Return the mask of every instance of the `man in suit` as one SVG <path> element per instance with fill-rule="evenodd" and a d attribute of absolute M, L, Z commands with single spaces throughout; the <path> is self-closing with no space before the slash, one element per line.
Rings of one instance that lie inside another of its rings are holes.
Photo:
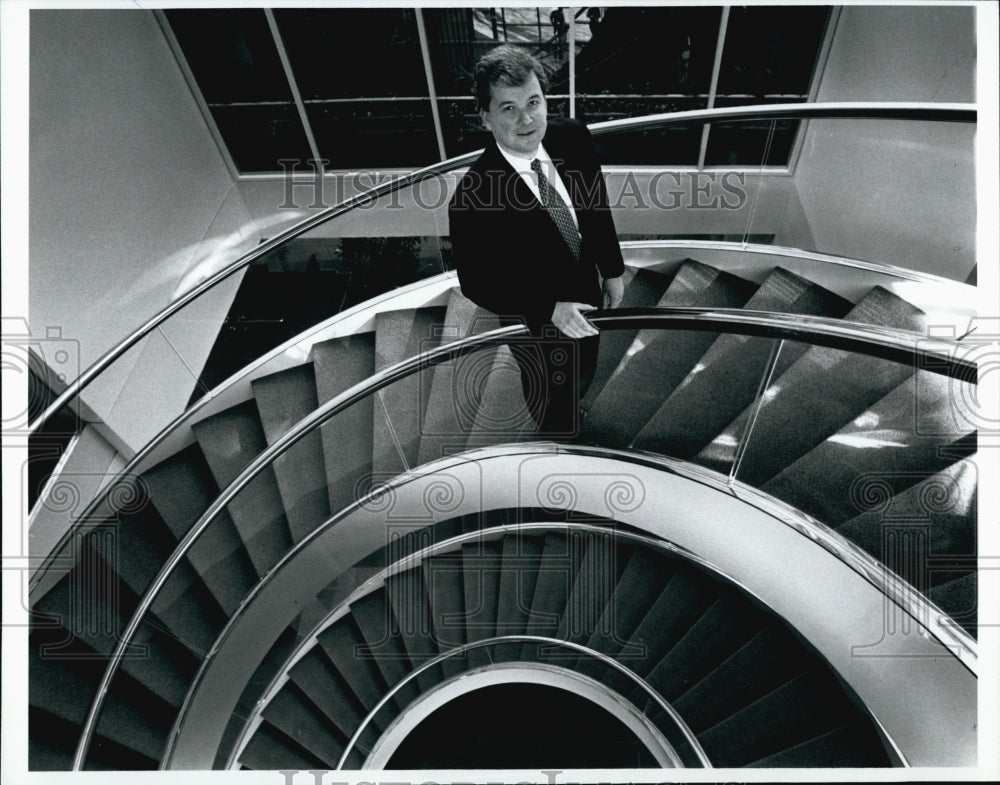
<path fill-rule="evenodd" d="M 579 427 L 579 403 L 595 372 L 598 331 L 584 316 L 589 309 L 617 307 L 622 297 L 624 266 L 600 168 L 588 129 L 576 120 L 546 119 L 546 75 L 537 60 L 521 49 L 503 45 L 485 54 L 475 66 L 474 91 L 480 116 L 494 138 L 460 182 L 449 208 L 450 233 L 462 294 L 500 317 L 502 323 L 523 322 L 536 340 L 510 348 L 520 367 L 524 396 L 541 434 L 556 438 L 571 438 Z"/>

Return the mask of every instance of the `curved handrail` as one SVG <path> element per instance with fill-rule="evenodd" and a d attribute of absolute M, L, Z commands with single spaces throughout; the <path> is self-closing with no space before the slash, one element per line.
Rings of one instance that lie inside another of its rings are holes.
<path fill-rule="evenodd" d="M 363 582 L 314 626 L 308 637 L 303 639 L 285 659 L 283 664 L 262 694 L 254 713 L 276 693 L 289 669 L 316 643 L 317 636 L 330 626 L 352 605 L 384 584 L 388 577 L 416 566 L 432 556 L 451 551 L 464 544 L 509 533 L 541 532 L 554 530 L 608 534 L 607 527 L 577 522 L 568 523 L 549 521 L 540 523 L 522 522 L 497 525 L 458 535 L 436 542 L 399 559 Z M 189 706 L 191 696 L 201 682 L 208 667 L 235 623 L 256 598 L 258 589 L 281 569 L 290 555 L 308 546 L 314 535 L 310 534 L 294 547 L 240 604 L 203 660 L 175 720 L 167 745 L 164 762 L 169 763 Z M 615 529 L 613 536 L 648 547 L 668 552 L 712 570 L 711 565 L 687 549 L 670 542 L 645 534 Z M 250 725 L 248 720 L 233 746 L 226 768 L 232 766 L 245 741 Z M 339 512 L 314 531 L 319 532 L 341 516 Z M 737 584 L 743 592 L 750 592 L 745 586 Z M 721 575 L 726 580 L 736 584 L 729 576 Z"/>
<path fill-rule="evenodd" d="M 904 362 L 916 362 L 933 372 L 968 381 L 976 380 L 977 367 L 970 359 L 954 357 L 955 342 L 926 339 L 919 334 L 888 328 L 856 324 L 845 325 L 834 319 L 728 309 L 680 308 L 646 308 L 596 312 L 588 317 L 598 326 L 628 329 L 656 327 L 671 321 L 679 328 L 806 340 L 819 344 Z M 73 770 L 81 770 L 110 683 L 142 621 L 172 573 L 202 533 L 241 491 L 267 467 L 309 433 L 352 404 L 409 375 L 487 347 L 526 340 L 527 329 L 521 325 L 510 325 L 479 335 L 471 336 L 396 363 L 360 382 L 322 405 L 290 428 L 249 463 L 242 471 L 216 498 L 187 532 L 150 584 L 118 640 L 89 710 L 74 758 Z"/>
<path fill-rule="evenodd" d="M 674 722 L 704 768 L 713 768 L 697 738 L 674 707 L 665 700 L 643 679 L 609 655 L 589 648 L 581 644 L 545 636 L 527 635 L 508 635 L 482 639 L 455 647 L 428 660 L 413 670 L 392 687 L 368 713 L 347 743 L 335 769 L 341 770 L 357 741 L 369 723 L 397 692 L 421 674 L 443 661 L 479 648 L 506 643 L 536 643 L 564 647 L 588 657 L 592 657 L 616 670 L 645 691 L 651 698 Z"/>
<path fill-rule="evenodd" d="M 955 355 L 959 344 L 887 327 L 846 322 L 830 318 L 741 309 L 660 306 L 591 312 L 587 317 L 597 325 L 612 328 L 662 328 L 668 321 L 674 329 L 738 333 L 757 337 L 782 338 L 867 354 L 896 362 L 911 364 L 934 373 L 946 375 L 964 382 L 975 382 L 979 370 L 972 359 Z M 77 520 L 86 522 L 119 486 L 119 479 L 128 475 L 131 467 L 148 455 L 145 447 L 128 464 L 118 478 L 107 484 L 88 504 Z M 476 337 L 484 339 L 493 338 L 496 345 L 525 331 L 513 326 Z M 57 546 L 31 578 L 31 587 L 37 586 L 45 573 L 56 562 Z M 160 438 L 183 421 L 183 414 L 163 430 L 147 447 L 152 449 Z M 436 350 L 464 353 L 463 342 L 458 341 Z"/>
<path fill-rule="evenodd" d="M 476 150 L 418 170 L 375 186 L 308 217 L 225 266 L 174 301 L 108 350 L 74 380 L 28 427 L 28 437 L 33 436 L 59 411 L 75 398 L 118 358 L 175 313 L 260 257 L 309 230 L 357 207 L 369 204 L 383 196 L 426 179 L 452 171 L 474 162 L 483 150 Z M 821 118 L 933 120 L 969 123 L 977 120 L 976 104 L 961 103 L 890 102 L 838 102 L 834 103 L 804 103 L 773 105 L 755 105 L 728 108 L 695 110 L 608 121 L 590 125 L 591 131 L 597 135 L 618 131 L 638 130 L 656 126 L 737 119 L 760 119 L 795 117 L 804 119 Z"/>

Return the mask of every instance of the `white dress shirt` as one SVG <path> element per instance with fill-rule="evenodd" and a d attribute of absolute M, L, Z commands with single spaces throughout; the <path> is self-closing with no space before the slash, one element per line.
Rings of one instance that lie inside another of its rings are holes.
<path fill-rule="evenodd" d="M 539 145 L 535 155 L 527 158 L 511 154 L 498 145 L 500 152 L 526 183 L 535 197 L 540 202 L 540 193 L 535 175 L 531 168 L 531 163 L 535 158 L 539 159 L 544 173 L 549 182 L 555 189 L 568 208 L 575 225 L 579 230 L 579 224 L 574 207 L 564 184 L 561 179 L 555 166 L 542 145 Z"/>

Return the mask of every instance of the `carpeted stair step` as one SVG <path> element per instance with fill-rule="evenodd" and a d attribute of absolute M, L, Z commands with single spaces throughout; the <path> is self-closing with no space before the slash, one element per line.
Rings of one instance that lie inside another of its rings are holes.
<path fill-rule="evenodd" d="M 478 407 L 466 441 L 466 450 L 498 444 L 528 441 L 534 438 L 537 428 L 525 402 L 519 367 L 508 346 L 501 346 L 494 351 L 486 350 L 470 355 L 464 377 L 466 383 L 480 390 Z"/>
<path fill-rule="evenodd" d="M 640 432 L 634 442 L 634 447 L 689 460 L 702 449 L 754 400 L 776 340 L 733 334 L 722 334 L 718 338 Z M 770 311 L 840 318 L 847 314 L 852 306 L 850 302 L 825 289 L 781 268 L 775 268 L 744 306 L 748 310 Z M 775 370 L 775 379 L 807 350 L 805 344 L 786 343 L 777 359 Z"/>
<path fill-rule="evenodd" d="M 471 642 L 493 637 L 496 632 L 497 609 L 502 559 L 502 542 L 489 540 L 466 543 L 462 546 L 463 560 L 466 638 Z M 492 652 L 485 648 L 481 647 L 468 651 L 468 663 L 471 668 L 491 663 Z"/>
<path fill-rule="evenodd" d="M 71 573 L 36 604 L 35 610 L 70 628 L 62 630 L 65 640 L 73 639 L 102 654 L 109 654 L 117 644 L 119 635 L 134 612 L 139 597 L 107 560 L 109 550 L 87 543 L 81 547 L 80 562 Z M 180 705 L 200 660 L 201 645 L 213 639 L 218 629 L 210 622 L 206 632 L 206 615 L 200 608 L 190 609 L 193 613 L 191 620 L 173 619 L 178 629 L 160 629 L 161 621 L 154 618 L 141 625 L 129 655 L 122 659 L 121 671 L 146 687 L 175 708 Z M 56 660 L 60 658 L 61 645 L 51 655 Z M 206 606 L 213 609 L 214 601 L 206 596 Z M 194 646 L 184 639 L 195 638 Z"/>
<path fill-rule="evenodd" d="M 719 723 L 802 673 L 811 662 L 804 657 L 801 645 L 785 627 L 778 623 L 770 623 L 675 699 L 672 703 L 694 733 L 699 733 Z"/>
<path fill-rule="evenodd" d="M 718 586 L 700 571 L 687 566 L 680 566 L 673 575 L 636 629 L 629 642 L 635 654 L 625 665 L 641 677 L 645 677 L 689 630 L 713 603 L 719 592 Z M 604 683 L 625 694 L 631 694 L 634 684 L 618 674 L 609 671 L 602 679 Z"/>
<path fill-rule="evenodd" d="M 698 740 L 715 767 L 745 766 L 802 744 L 843 726 L 864 720 L 850 703 L 837 682 L 826 670 L 817 668 L 801 674 L 739 712 L 698 735 Z"/>
<path fill-rule="evenodd" d="M 28 712 L 28 727 L 33 731 L 28 738 L 28 770 L 39 772 L 56 771 L 67 771 L 71 769 L 79 731 L 79 726 L 41 709 L 29 705 Z M 44 729 L 44 732 L 37 732 L 33 729 Z M 149 768 L 148 764 L 141 768 Z"/>
<path fill-rule="evenodd" d="M 151 581 L 176 546 L 173 536 L 153 510 L 147 510 L 143 516 L 120 515 L 113 528 L 114 544 L 94 551 L 94 568 L 103 576 L 115 575 L 120 582 L 117 599 L 129 611 L 148 590 Z M 155 599 L 152 609 L 155 619 L 147 619 L 146 624 L 163 624 L 167 633 L 180 641 L 191 650 L 203 654 L 210 649 L 226 620 L 225 614 L 189 562 L 182 560 L 171 574 Z"/>
<path fill-rule="evenodd" d="M 329 768 L 324 762 L 304 748 L 293 739 L 266 721 L 259 726 L 240 756 L 240 762 L 243 767 L 264 771 L 284 769 L 315 770 L 325 770 Z"/>
<path fill-rule="evenodd" d="M 581 556 L 579 547 L 574 547 L 570 538 L 560 532 L 550 532 L 545 535 L 542 556 L 545 569 L 541 570 L 537 578 L 525 630 L 526 634 L 547 637 L 555 637 L 559 628 Z M 522 648 L 521 658 L 526 661 L 537 661 L 550 652 L 550 647 L 535 643 L 526 643 Z"/>
<path fill-rule="evenodd" d="M 763 622 L 760 611 L 733 591 L 725 591 L 670 649 L 645 678 L 667 702 L 672 702 L 704 678 L 760 631 Z M 644 697 L 641 692 L 632 692 L 633 701 L 641 701 Z"/>
<path fill-rule="evenodd" d="M 258 575 L 264 575 L 290 549 L 293 544 L 273 469 L 269 465 L 237 495 L 226 507 L 245 545 Z M 266 448 L 266 441 L 260 422 L 255 401 L 251 400 L 235 406 L 194 425 L 193 429 L 218 487 L 223 489 L 230 484 L 250 462 Z"/>
<path fill-rule="evenodd" d="M 589 532 L 580 541 L 585 546 L 569 593 L 556 636 L 562 640 L 578 644 L 586 644 L 593 635 L 600 632 L 599 624 L 612 598 L 622 570 L 630 554 L 613 536 L 611 531 L 604 533 Z M 554 651 L 550 659 L 571 664 L 579 657 L 576 653 L 567 650 Z"/>
<path fill-rule="evenodd" d="M 274 461 L 273 469 L 293 541 L 299 542 L 330 516 L 322 440 L 319 432 L 313 430 Z M 254 380 L 251 384 L 266 441 L 269 446 L 300 420 L 316 410 L 318 405 L 316 381 L 312 363 L 304 363 L 298 366 Z"/>
<path fill-rule="evenodd" d="M 612 447 L 626 447 L 661 406 L 664 400 L 687 375 L 717 337 L 715 333 L 698 331 L 642 330 L 636 337 L 619 366 L 594 402 L 582 424 L 581 439 Z M 757 288 L 754 283 L 696 262 L 686 261 L 680 269 L 661 300 L 660 305 L 741 308 Z"/>
<path fill-rule="evenodd" d="M 588 411 L 632 344 L 639 331 L 624 329 L 602 331 L 594 377 L 588 390 L 580 404 L 582 411 Z M 620 308 L 631 308 L 650 307 L 658 304 L 666 291 L 670 280 L 669 276 L 647 270 L 639 270 L 626 266 L 623 276 L 625 288 Z"/>
<path fill-rule="evenodd" d="M 150 500 L 176 541 L 181 540 L 210 504 L 219 491 L 201 449 L 194 443 L 143 474 L 143 482 L 148 490 Z M 188 552 L 187 559 L 204 581 L 227 616 L 231 616 L 257 580 L 258 575 L 228 512 L 223 510 L 210 527 L 202 533 Z"/>
<path fill-rule="evenodd" d="M 376 660 L 366 655 L 368 649 L 367 642 L 352 615 L 347 615 L 322 632 L 318 637 L 319 643 L 345 682 L 351 689 L 365 714 L 371 711 L 387 691 L 387 686 L 376 664 Z M 375 723 L 378 728 L 380 717 L 375 717 Z"/>
<path fill-rule="evenodd" d="M 434 632 L 422 567 L 418 566 L 389 576 L 386 581 L 387 596 L 412 669 L 419 668 L 439 653 Z M 416 679 L 421 690 L 425 691 L 442 682 L 443 674 L 440 663 L 420 672 Z"/>
<path fill-rule="evenodd" d="M 320 647 L 314 647 L 289 670 L 288 677 L 317 707 L 345 740 L 350 738 L 362 721 L 364 715 L 356 698 Z"/>
<path fill-rule="evenodd" d="M 749 445 L 740 467 L 738 479 L 757 488 L 848 423 L 912 375 L 913 368 L 872 357 L 818 346 L 810 347 L 784 374 L 774 380 L 765 394 Z M 920 332 L 924 321 L 922 312 L 881 287 L 874 287 L 847 315 L 846 320 L 866 324 L 874 324 Z M 740 440 L 755 406 L 751 405 L 695 457 L 695 461 L 717 471 L 728 472 Z"/>
<path fill-rule="evenodd" d="M 790 465 L 762 486 L 763 490 L 787 502 L 829 525 L 838 526 L 858 514 L 859 505 L 879 498 L 880 493 L 898 494 L 919 481 L 946 469 L 961 454 L 960 449 L 945 449 L 963 439 L 974 439 L 972 423 L 956 422 L 954 416 L 954 384 L 950 378 L 922 371 L 907 380 L 809 452 Z M 970 530 L 963 545 L 972 546 Z M 975 449 L 973 442 L 964 450 Z"/>
<path fill-rule="evenodd" d="M 496 354 L 496 347 L 479 351 L 436 366 L 430 372 L 430 391 L 426 409 L 421 420 L 418 462 L 422 464 L 465 449 L 469 433 L 473 426 L 488 375 Z M 481 334 L 500 326 L 497 317 L 465 298 L 456 287 L 451 290 L 442 324 L 437 327 L 442 345 L 476 334 Z"/>
<path fill-rule="evenodd" d="M 816 768 L 816 761 L 823 761 L 823 767 L 852 767 L 856 768 L 889 765 L 885 751 L 878 743 L 873 733 L 867 732 L 857 723 L 840 727 L 788 749 L 751 763 L 746 766 L 757 768 Z"/>
<path fill-rule="evenodd" d="M 101 758 L 101 744 L 107 741 L 132 751 L 152 763 L 144 768 L 154 768 L 159 760 L 175 713 L 172 706 L 126 674 L 119 673 L 107 694 L 88 757 Z M 97 684 L 106 664 L 106 659 L 84 645 L 77 645 L 74 654 L 87 657 L 88 651 L 93 660 L 56 659 L 60 654 L 40 652 L 40 647 L 32 645 L 29 657 L 30 703 L 82 729 Z M 68 656 L 69 652 L 63 650 L 60 655 Z"/>
<path fill-rule="evenodd" d="M 351 613 L 365 641 L 366 649 L 357 656 L 367 657 L 372 665 L 379 671 L 382 681 L 390 688 L 395 687 L 412 669 L 409 656 L 395 623 L 386 589 L 384 585 L 352 604 Z M 393 703 L 400 712 L 419 695 L 419 687 L 411 682 L 396 692 Z"/>
<path fill-rule="evenodd" d="M 322 762 L 324 768 L 330 769 L 335 768 L 349 738 L 343 737 L 340 731 L 325 715 L 314 702 L 310 693 L 303 691 L 294 683 L 289 683 L 269 702 L 260 714 L 264 719 Z"/>
<path fill-rule="evenodd" d="M 320 426 L 328 490 L 328 506 L 332 513 L 337 513 L 367 492 L 371 487 L 372 459 L 373 396 L 367 396 Z M 373 331 L 317 344 L 313 347 L 312 354 L 318 402 L 325 403 L 356 384 L 370 377 L 375 372 L 375 336 Z"/>
<path fill-rule="evenodd" d="M 443 652 L 460 647 L 466 642 L 465 627 L 465 601 L 461 550 L 432 557 L 424 562 L 424 576 L 430 604 L 432 627 L 435 631 L 439 650 Z M 442 668 L 445 676 L 454 676 L 466 669 L 466 656 L 455 655 L 442 661 Z"/>
<path fill-rule="evenodd" d="M 373 420 L 373 473 L 377 481 L 383 482 L 417 465 L 419 457 L 421 421 L 429 398 L 433 369 L 428 369 L 397 381 L 375 394 Z M 412 357 L 439 345 L 441 339 L 440 326 L 445 316 L 445 307 L 429 307 L 418 309 L 404 309 L 376 314 L 375 347 L 375 372 L 379 371 L 395 363 Z"/>
<path fill-rule="evenodd" d="M 525 635 L 539 573 L 542 568 L 542 555 L 544 539 L 526 536 L 519 533 L 508 533 L 503 536 L 502 555 L 502 566 L 498 597 L 497 624 L 496 636 Z M 519 661 L 523 644 L 519 642 L 494 648 L 493 656 L 495 661 Z"/>
<path fill-rule="evenodd" d="M 614 593 L 594 631 L 586 643 L 587 647 L 597 652 L 614 656 L 620 663 L 629 668 L 645 654 L 642 647 L 630 642 L 640 624 L 675 572 L 676 563 L 643 548 L 637 548 L 631 556 L 615 588 Z M 606 667 L 591 657 L 581 657 L 575 666 L 576 670 L 597 679 L 603 675 Z"/>

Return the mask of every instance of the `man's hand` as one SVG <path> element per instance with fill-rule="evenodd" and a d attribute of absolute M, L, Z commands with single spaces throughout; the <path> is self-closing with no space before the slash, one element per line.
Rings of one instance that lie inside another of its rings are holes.
<path fill-rule="evenodd" d="M 568 337 L 578 339 L 600 334 L 597 328 L 585 318 L 584 312 L 594 310 L 594 306 L 585 303 L 571 302 L 557 302 L 552 314 L 551 321 L 562 333 Z"/>
<path fill-rule="evenodd" d="M 616 308 L 620 303 L 623 297 L 624 291 L 624 284 L 622 276 L 611 278 L 604 278 L 602 287 L 604 294 L 604 309 L 610 309 Z"/>

